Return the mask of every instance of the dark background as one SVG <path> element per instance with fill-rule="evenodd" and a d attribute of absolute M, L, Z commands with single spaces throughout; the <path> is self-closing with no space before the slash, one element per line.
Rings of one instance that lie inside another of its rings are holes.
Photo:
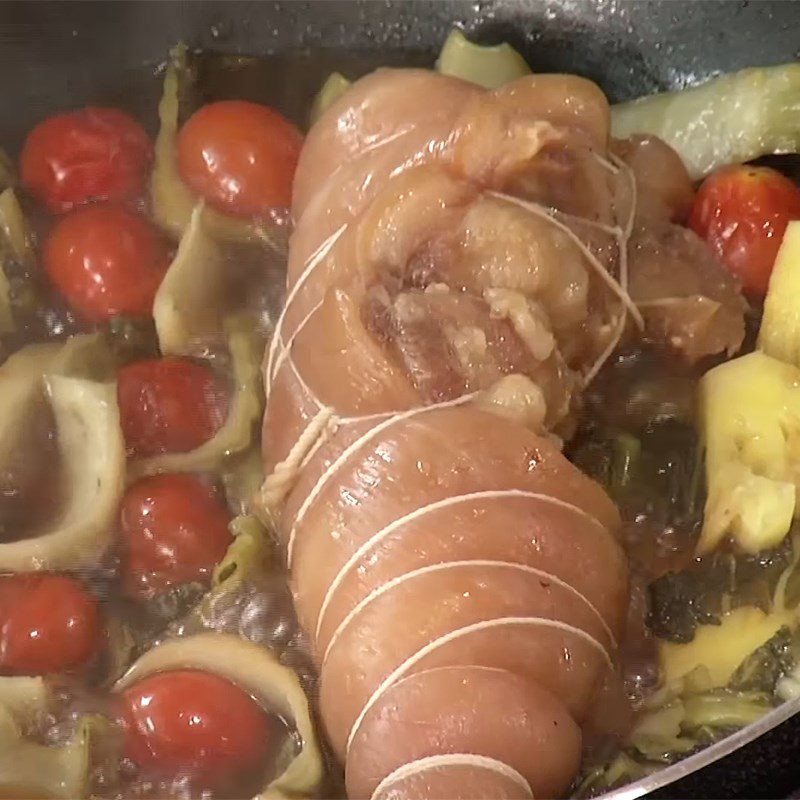
<path fill-rule="evenodd" d="M 382 63 L 429 62 L 454 23 L 485 41 L 506 39 L 522 51 L 535 71 L 576 71 L 599 82 L 615 100 L 692 82 L 720 71 L 792 60 L 800 55 L 800 8 L 796 2 L 703 1 L 642 2 L 575 0 L 547 1 L 487 0 L 406 0 L 402 2 L 330 0 L 275 2 L 174 2 L 164 1 L 96 2 L 0 2 L 0 140 L 13 149 L 33 122 L 54 109 L 85 102 L 116 102 L 153 115 L 158 86 L 147 74 L 162 62 L 169 47 L 181 39 L 193 46 L 272 56 L 276 68 L 265 75 L 261 91 L 298 119 L 332 64 L 340 64 L 343 51 L 353 62 L 350 72 L 357 73 Z M 290 53 L 308 56 L 287 64 L 284 55 Z"/>

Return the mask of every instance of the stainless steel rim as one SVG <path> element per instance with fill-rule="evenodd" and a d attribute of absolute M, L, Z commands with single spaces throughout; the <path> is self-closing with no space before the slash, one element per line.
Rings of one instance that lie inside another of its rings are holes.
<path fill-rule="evenodd" d="M 678 762 L 630 784 L 602 795 L 603 800 L 633 800 L 670 784 L 725 757 L 739 748 L 751 742 L 780 725 L 800 711 L 800 697 L 788 701 L 767 713 L 762 718 L 705 749 Z"/>

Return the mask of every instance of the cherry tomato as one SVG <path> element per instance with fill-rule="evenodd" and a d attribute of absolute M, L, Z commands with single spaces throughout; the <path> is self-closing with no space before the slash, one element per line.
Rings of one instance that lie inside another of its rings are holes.
<path fill-rule="evenodd" d="M 190 188 L 222 212 L 244 217 L 263 216 L 276 207 L 285 207 L 290 205 L 292 182 L 302 143 L 302 137 L 298 130 L 276 111 L 266 106 L 238 100 L 215 102 L 200 108 L 183 126 L 178 135 L 178 163 L 181 176 Z"/>
<path fill-rule="evenodd" d="M 121 505 L 120 522 L 123 538 L 123 581 L 129 594 L 147 597 L 177 584 L 208 580 L 214 567 L 223 557 L 232 539 L 228 526 L 231 516 L 216 492 L 195 476 L 187 474 L 167 474 L 142 479 L 127 490 Z"/>
<path fill-rule="evenodd" d="M 176 670 L 149 676 L 125 690 L 122 696 L 122 720 L 126 742 L 126 755 L 140 767 L 164 775 L 172 775 L 184 771 L 191 771 L 200 778 L 217 782 L 239 772 L 256 769 L 263 764 L 268 752 L 270 727 L 267 714 L 247 693 L 228 681 L 216 675 L 198 670 Z"/>
<path fill-rule="evenodd" d="M 721 169 L 705 180 L 697 193 L 689 221 L 690 227 L 710 244 L 716 255 L 740 281 L 745 291 L 754 296 L 763 297 L 766 293 L 772 268 L 788 221 L 800 218 L 800 190 L 793 182 L 775 170 L 763 167 L 729 166 Z"/>
<path fill-rule="evenodd" d="M 197 448 L 211 438 L 220 428 L 226 419 L 228 402 L 227 393 L 212 370 L 187 358 L 165 357 L 134 362 L 119 369 L 117 376 L 117 391 L 122 427 L 129 455 L 142 457 L 171 452 L 184 452 Z"/>
<path fill-rule="evenodd" d="M 78 581 L 68 577 L 44 573 L 20 573 L 0 577 L 0 675 L 43 675 L 71 670 L 85 663 L 95 652 L 99 636 L 100 621 L 96 602 Z"/>
<path fill-rule="evenodd" d="M 147 168 L 153 158 L 153 147 L 147 134 L 132 117 L 118 109 L 89 107 L 50 117 L 37 125 L 27 136 L 20 158 L 20 176 L 23 187 L 53 213 L 62 213 L 90 200 L 123 199 L 142 194 Z"/>
<path fill-rule="evenodd" d="M 81 317 L 90 322 L 101 322 L 117 315 L 145 316 L 151 314 L 154 297 L 169 264 L 170 254 L 165 240 L 149 222 L 136 213 L 118 206 L 92 206 L 77 210 L 59 220 L 48 236 L 43 251 L 44 267 L 53 285 Z"/>

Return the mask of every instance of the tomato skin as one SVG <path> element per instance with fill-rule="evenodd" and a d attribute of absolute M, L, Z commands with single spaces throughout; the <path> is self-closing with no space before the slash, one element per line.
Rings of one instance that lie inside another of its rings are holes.
<path fill-rule="evenodd" d="M 124 366 L 117 372 L 117 393 L 122 428 L 129 456 L 144 457 L 170 452 L 184 452 L 197 448 L 211 438 L 224 424 L 227 414 L 228 400 L 227 393 L 212 370 L 187 358 L 177 357 L 166 357 L 139 361 Z"/>
<path fill-rule="evenodd" d="M 96 601 L 77 581 L 69 577 L 45 573 L 19 573 L 0 577 L 0 675 L 43 675 L 72 670 L 84 664 L 96 651 L 100 633 L 100 617 Z"/>
<path fill-rule="evenodd" d="M 697 193 L 689 220 L 690 227 L 700 236 L 708 242 L 719 259 L 740 281 L 744 290 L 753 297 L 762 297 L 766 294 L 772 269 L 787 223 L 791 220 L 800 218 L 800 189 L 790 180 L 777 171 L 767 167 L 727 166 L 717 171 L 704 181 Z"/>
<path fill-rule="evenodd" d="M 231 515 L 215 491 L 196 476 L 189 474 L 165 474 L 142 479 L 128 489 L 121 504 L 120 519 L 124 551 L 122 567 L 123 584 L 130 595 L 146 598 L 177 584 L 195 581 L 204 582 L 208 580 L 214 567 L 223 557 L 233 538 L 228 529 Z"/>
<path fill-rule="evenodd" d="M 51 282 L 76 313 L 87 322 L 103 322 L 117 315 L 148 316 L 152 313 L 153 299 L 170 262 L 170 251 L 161 234 L 143 217 L 120 206 L 104 205 L 81 208 L 61 218 L 49 233 L 43 249 L 43 264 Z"/>
<path fill-rule="evenodd" d="M 218 782 L 238 772 L 255 769 L 262 765 L 268 753 L 270 728 L 267 714 L 249 695 L 230 682 L 214 674 L 198 670 L 185 669 L 159 673 L 147 677 L 122 692 L 121 717 L 125 732 L 126 756 L 140 767 L 166 776 L 189 770 L 202 779 Z"/>
<path fill-rule="evenodd" d="M 292 182 L 302 144 L 302 137 L 297 128 L 268 106 L 237 100 L 215 102 L 202 107 L 183 125 L 178 136 L 178 163 L 180 174 L 188 186 L 221 212 L 243 217 L 264 216 L 277 207 L 289 207 L 291 200 Z"/>
<path fill-rule="evenodd" d="M 116 108 L 87 107 L 47 118 L 31 130 L 25 141 L 20 158 L 20 176 L 23 187 L 53 213 L 62 213 L 90 200 L 126 199 L 143 193 L 147 169 L 153 158 L 153 146 L 144 129 L 128 114 Z"/>

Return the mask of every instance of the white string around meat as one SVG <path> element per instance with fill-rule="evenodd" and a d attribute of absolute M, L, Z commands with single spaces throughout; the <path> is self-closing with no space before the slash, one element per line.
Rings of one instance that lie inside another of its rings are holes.
<path fill-rule="evenodd" d="M 402 678 L 395 683 L 393 687 L 398 688 L 407 682 L 417 680 L 433 674 L 451 672 L 455 673 L 460 677 L 467 673 L 478 673 L 482 675 L 489 673 L 508 676 L 512 680 L 519 680 L 519 676 L 511 670 L 505 668 L 476 664 L 463 665 L 456 664 L 454 665 L 442 665 L 420 670 Z M 400 776 L 390 780 L 388 776 L 377 786 L 372 796 L 372 800 L 376 799 L 379 792 L 384 790 L 393 783 L 406 777 L 411 777 L 419 771 L 424 771 L 427 758 L 421 758 L 413 761 L 399 767 L 391 774 L 400 773 Z M 453 766 L 466 765 L 456 754 L 439 754 L 428 758 L 434 759 L 445 758 L 452 755 L 458 759 Z M 516 780 L 501 766 L 496 771 L 511 779 Z M 470 758 L 482 759 L 486 757 L 476 753 L 468 754 Z M 446 763 L 434 762 L 433 766 L 446 766 Z M 411 767 L 418 764 L 422 766 L 421 770 Z M 404 774 L 407 766 L 409 774 Z"/>
<path fill-rule="evenodd" d="M 488 570 L 497 569 L 515 571 L 528 575 L 532 575 L 569 593 L 585 606 L 599 623 L 615 650 L 617 643 L 612 631 L 603 617 L 589 599 L 573 586 L 549 572 L 523 563 L 491 559 L 467 559 L 442 562 L 426 565 L 395 577 L 379 586 L 359 601 L 343 619 L 332 634 L 323 654 L 322 663 L 323 667 L 336 642 L 355 618 L 371 604 L 398 587 L 430 574 L 449 570 L 472 569 L 478 567 Z M 318 623 L 315 639 L 319 640 L 320 628 Z"/>
<path fill-rule="evenodd" d="M 321 300 L 308 312 L 287 342 L 283 338 L 283 328 L 287 311 L 303 286 L 316 269 L 321 265 L 347 227 L 345 222 L 315 250 L 288 296 L 278 320 L 267 358 L 265 387 L 268 400 L 278 372 L 284 363 L 288 363 L 302 389 L 318 410 L 308 423 L 287 455 L 266 479 L 259 495 L 260 502 L 267 510 L 274 511 L 292 489 L 302 469 L 335 430 L 340 426 L 370 420 L 383 420 L 349 447 L 322 475 L 303 502 L 290 532 L 287 553 L 288 564 L 291 569 L 297 527 L 324 484 L 359 445 L 376 433 L 397 421 L 424 411 L 469 400 L 474 395 L 467 395 L 452 401 L 414 408 L 406 411 L 381 413 L 358 417 L 340 418 L 316 396 L 300 373 L 291 355 L 291 349 L 300 332 L 322 305 Z M 620 280 L 616 281 L 581 239 L 566 225 L 556 218 L 557 211 L 498 192 L 489 192 L 493 196 L 515 205 L 548 221 L 568 236 L 579 249 L 593 269 L 622 302 L 623 310 L 615 322 L 613 334 L 605 348 L 584 376 L 584 385 L 588 385 L 598 373 L 617 345 L 624 331 L 628 311 L 640 329 L 644 324 L 640 313 L 627 292 L 627 241 L 632 230 L 636 201 L 636 187 L 632 171 L 618 158 L 613 164 L 598 156 L 599 161 L 616 174 L 625 168 L 631 182 L 631 208 L 628 221 L 624 230 L 572 215 L 561 215 L 614 236 L 618 247 Z"/>
<path fill-rule="evenodd" d="M 272 472 L 265 479 L 259 492 L 259 502 L 266 511 L 273 512 L 277 509 L 292 489 L 302 468 L 320 445 L 325 441 L 327 429 L 332 425 L 333 413 L 331 407 L 323 407 L 312 419 L 300 435 L 287 456 L 273 468 Z"/>
<path fill-rule="evenodd" d="M 275 327 L 269 349 L 265 374 L 265 392 L 268 400 L 271 392 L 274 375 L 274 362 L 278 347 L 286 348 L 283 338 L 283 327 L 287 313 L 302 287 L 317 268 L 322 263 L 338 240 L 347 228 L 346 222 L 324 240 L 312 254 L 299 278 L 295 283 L 287 297 Z"/>
<path fill-rule="evenodd" d="M 464 766 L 490 771 L 500 775 L 519 786 L 530 800 L 534 800 L 534 795 L 528 782 L 523 775 L 505 762 L 488 756 L 466 753 L 449 753 L 424 757 L 405 764 L 397 768 L 384 778 L 378 785 L 371 796 L 371 800 L 379 800 L 381 794 L 394 784 L 424 772 L 438 769 L 443 767 Z"/>
<path fill-rule="evenodd" d="M 606 346 L 598 356 L 593 364 L 585 373 L 583 379 L 584 388 L 589 385 L 615 350 L 624 332 L 627 321 L 627 317 L 624 307 L 614 324 L 614 331 Z M 628 263 L 627 238 L 623 240 L 618 237 L 617 241 L 620 276 L 620 283 L 627 293 L 628 281 Z M 634 213 L 631 212 L 631 220 Z"/>
<path fill-rule="evenodd" d="M 622 304 L 622 311 L 612 323 L 612 334 L 606 346 L 583 375 L 583 386 L 587 387 L 597 375 L 616 348 L 624 332 L 628 313 L 640 330 L 644 330 L 644 320 L 639 307 L 634 303 L 628 291 L 628 244 L 634 225 L 637 201 L 637 189 L 634 173 L 625 162 L 613 154 L 609 154 L 611 162 L 596 154 L 598 161 L 616 176 L 623 171 L 629 182 L 630 206 L 628 218 L 624 227 L 604 225 L 595 221 L 565 213 L 500 192 L 491 192 L 490 194 L 525 210 L 551 223 L 568 236 L 579 249 L 595 272 L 620 300 Z M 586 245 L 568 226 L 559 221 L 559 216 L 604 232 L 614 237 L 617 246 L 619 269 L 619 282 L 615 279 Z"/>
<path fill-rule="evenodd" d="M 629 181 L 630 201 L 630 208 L 627 222 L 621 236 L 617 236 L 617 242 L 620 277 L 620 283 L 629 298 L 628 289 L 628 245 L 634 226 L 637 202 L 637 189 L 635 177 L 632 169 L 614 154 L 609 154 L 616 164 L 616 168 L 601 158 L 600 160 L 614 170 L 614 174 L 624 171 Z M 616 322 L 614 332 L 608 343 L 594 363 L 584 375 L 584 387 L 588 386 L 615 350 L 624 332 L 627 320 L 624 308 Z M 641 313 L 640 305 L 636 305 L 637 313 Z M 644 322 L 642 317 L 640 329 L 644 328 Z"/>
<path fill-rule="evenodd" d="M 559 221 L 556 217 L 557 212 L 514 196 L 500 192 L 492 191 L 488 194 L 525 210 L 549 222 L 569 237 L 578 248 L 596 273 L 627 309 L 639 328 L 643 329 L 644 323 L 640 313 L 625 289 L 608 271 L 580 238 L 566 225 Z M 597 225 L 588 220 L 577 218 L 582 222 Z M 621 229 L 615 229 L 621 233 Z"/>
<path fill-rule="evenodd" d="M 638 199 L 638 193 L 636 181 L 632 168 L 616 155 L 611 152 L 610 158 L 616 166 L 617 170 L 625 173 L 629 181 L 630 201 L 630 208 L 628 220 L 625 227 L 625 237 L 628 241 L 632 234 L 633 230 Z"/>
<path fill-rule="evenodd" d="M 437 673 L 460 671 L 471 671 L 483 673 L 490 673 L 503 674 L 509 676 L 513 679 L 519 677 L 514 671 L 506 668 L 479 664 L 446 664 L 431 667 L 419 670 L 410 675 L 403 677 L 394 684 L 395 688 L 399 687 L 406 683 L 422 677 Z"/>
<path fill-rule="evenodd" d="M 258 493 L 258 502 L 267 513 L 273 513 L 284 500 L 293 487 L 302 469 L 336 426 L 333 409 L 323 404 L 307 384 L 290 355 L 293 344 L 300 332 L 322 305 L 321 300 L 311 309 L 294 331 L 288 341 L 283 341 L 283 327 L 287 312 L 302 287 L 315 270 L 324 260 L 347 227 L 344 223 L 316 249 L 307 263 L 304 270 L 287 297 L 277 322 L 269 348 L 265 372 L 265 396 L 269 400 L 276 375 L 284 362 L 288 363 L 304 393 L 317 407 L 317 412 L 303 430 L 285 458 L 276 464 L 271 473 L 267 476 Z"/>
<path fill-rule="evenodd" d="M 296 339 L 311 319 L 322 306 L 324 300 L 319 300 L 300 322 L 286 342 L 281 344 L 276 358 L 274 358 L 272 366 L 268 364 L 265 373 L 265 388 L 268 384 L 270 389 L 266 390 L 267 394 L 271 393 L 272 386 L 279 372 L 281 367 L 290 355 L 292 347 Z"/>
<path fill-rule="evenodd" d="M 306 496 L 295 517 L 290 531 L 287 546 L 287 567 L 291 569 L 293 559 L 294 547 L 298 527 L 316 498 L 326 484 L 344 464 L 347 460 L 365 444 L 386 429 L 396 423 L 428 412 L 437 409 L 451 407 L 466 403 L 473 398 L 474 394 L 468 394 L 448 401 L 426 406 L 419 406 L 400 412 L 391 412 L 385 419 L 369 429 L 344 449 L 319 477 Z M 338 425 L 350 423 L 359 418 L 337 419 Z"/>
<path fill-rule="evenodd" d="M 270 475 L 266 477 L 257 495 L 257 502 L 267 515 L 274 514 L 294 486 L 301 472 L 320 448 L 339 428 L 364 422 L 383 421 L 367 431 L 349 448 L 322 475 L 311 491 L 315 497 L 320 488 L 359 446 L 370 439 L 372 435 L 384 429 L 396 421 L 429 411 L 467 403 L 476 396 L 477 392 L 465 394 L 451 400 L 423 406 L 416 406 L 409 409 L 343 417 L 336 415 L 333 407 L 323 404 L 307 384 L 298 370 L 293 359 L 289 357 L 286 362 L 292 369 L 306 396 L 315 404 L 317 411 L 303 429 L 288 455 L 275 465 Z M 291 568 L 296 527 L 300 520 L 299 511 L 290 535 L 287 551 L 287 564 Z M 309 495 L 301 508 L 303 516 L 314 498 Z"/>
<path fill-rule="evenodd" d="M 320 303 L 312 309 L 294 332 L 287 343 L 283 339 L 283 327 L 287 312 L 304 284 L 317 267 L 323 263 L 335 244 L 348 227 L 348 223 L 344 223 L 324 240 L 312 254 L 299 278 L 288 295 L 278 319 L 269 348 L 265 373 L 265 389 L 266 399 L 269 399 L 277 372 L 297 334 L 319 307 Z M 413 125 L 400 127 L 390 135 L 381 137 L 368 144 L 359 154 L 360 159 L 388 144 L 397 140 L 414 129 Z M 340 164 L 331 175 L 331 180 L 345 164 Z M 275 364 L 277 348 L 282 350 Z"/>
<path fill-rule="evenodd" d="M 330 407 L 322 403 L 322 402 L 313 390 L 309 386 L 297 368 L 296 364 L 292 358 L 288 358 L 286 362 L 290 367 L 296 380 L 300 386 L 304 394 L 315 406 L 318 412 Z"/>
<path fill-rule="evenodd" d="M 295 484 L 300 472 L 336 428 L 366 420 L 397 417 L 410 412 L 391 412 L 357 417 L 341 418 L 335 415 L 333 408 L 324 404 L 308 385 L 299 371 L 291 355 L 291 349 L 297 337 L 322 304 L 321 300 L 306 314 L 287 341 L 283 337 L 283 328 L 288 310 L 309 278 L 323 262 L 347 228 L 346 222 L 324 240 L 311 256 L 299 278 L 288 295 L 278 319 L 269 348 L 265 370 L 265 394 L 268 401 L 278 372 L 286 362 L 290 366 L 305 395 L 317 406 L 317 412 L 304 429 L 286 457 L 275 466 L 272 472 L 265 480 L 258 494 L 258 501 L 266 512 L 271 513 L 281 504 Z M 473 395 L 466 395 L 453 401 L 409 410 L 414 413 L 424 409 L 430 409 L 469 400 Z M 287 551 L 288 561 L 291 565 L 294 540 L 294 528 Z"/>
<path fill-rule="evenodd" d="M 467 636 L 497 627 L 512 626 L 534 626 L 555 629 L 581 640 L 599 653 L 608 668 L 614 668 L 611 656 L 603 645 L 584 630 L 560 621 L 536 616 L 523 617 L 499 617 L 470 624 L 451 631 L 429 642 L 406 659 L 383 680 L 367 700 L 352 726 L 347 739 L 346 755 L 364 719 L 369 711 L 388 689 L 425 657 L 451 642 Z"/>
<path fill-rule="evenodd" d="M 520 498 L 557 506 L 580 516 L 606 533 L 607 529 L 600 521 L 578 506 L 548 494 L 519 489 L 494 489 L 449 496 L 423 505 L 391 521 L 362 543 L 339 570 L 327 588 L 318 614 L 315 632 L 315 640 L 319 636 L 326 612 L 339 588 L 347 576 L 369 552 L 373 550 L 383 541 L 399 529 L 418 519 L 442 509 L 457 505 L 487 501 L 497 501 Z"/>

